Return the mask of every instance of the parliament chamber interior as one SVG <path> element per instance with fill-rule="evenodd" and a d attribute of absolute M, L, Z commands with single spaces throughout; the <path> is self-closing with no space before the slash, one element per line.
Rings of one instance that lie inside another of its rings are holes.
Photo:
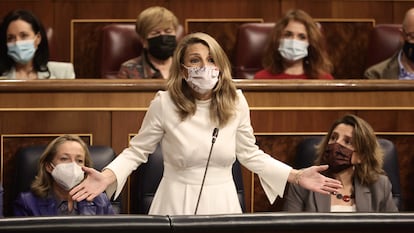
<path fill-rule="evenodd" d="M 414 227 L 414 179 L 414 82 L 407 80 L 368 80 L 363 77 L 365 69 L 392 55 L 402 46 L 400 30 L 404 13 L 413 6 L 413 2 L 392 0 L 372 1 L 311 0 L 307 1 L 281 0 L 201 0 L 197 2 L 185 0 L 146 1 L 128 0 L 81 1 L 75 0 L 2 0 L 0 4 L 0 12 L 3 16 L 12 9 L 24 8 L 32 11 L 40 18 L 47 29 L 51 60 L 73 63 L 76 75 L 75 80 L 0 80 L 1 182 L 4 188 L 3 208 L 4 218 L 0 219 L 0 232 L 107 232 L 115 230 L 121 232 L 237 232 L 385 232 L 393 231 L 411 232 Z M 130 175 L 118 201 L 120 215 L 113 216 L 12 217 L 12 207 L 19 171 L 17 157 L 19 150 L 26 147 L 46 144 L 61 134 L 77 134 L 90 146 L 109 146 L 117 156 L 128 144 L 130 139 L 137 134 L 149 105 L 157 92 L 166 89 L 166 81 L 145 79 L 117 79 L 116 74 L 122 62 L 138 55 L 142 48 L 135 32 L 135 19 L 138 12 L 152 5 L 161 5 L 175 13 L 179 20 L 181 33 L 205 32 L 211 35 L 220 43 L 230 60 L 235 84 L 245 95 L 250 108 L 250 116 L 257 144 L 263 151 L 292 166 L 299 146 L 304 139 L 325 135 L 332 122 L 347 112 L 361 117 L 371 124 L 378 138 L 387 139 L 394 144 L 398 158 L 395 167 L 399 182 L 397 191 L 401 206 L 399 213 L 288 213 L 281 211 L 285 199 L 278 197 L 274 204 L 270 204 L 256 174 L 241 166 L 239 187 L 242 193 L 243 215 L 154 216 L 145 214 L 142 205 L 142 188 L 146 182 L 156 180 L 139 169 Z M 261 61 L 265 41 L 276 20 L 293 7 L 307 12 L 320 24 L 334 68 L 333 72 L 334 80 L 253 80 L 253 74 L 262 68 Z"/>

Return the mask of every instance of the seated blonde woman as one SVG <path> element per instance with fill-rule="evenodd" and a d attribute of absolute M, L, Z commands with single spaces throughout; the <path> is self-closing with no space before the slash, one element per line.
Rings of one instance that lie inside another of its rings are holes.
<path fill-rule="evenodd" d="M 83 201 L 77 202 L 72 200 L 69 191 L 84 179 L 85 175 L 81 167 L 84 166 L 88 167 L 92 166 L 92 161 L 87 146 L 78 136 L 72 135 L 64 135 L 55 139 L 49 144 L 40 158 L 38 172 L 31 186 L 31 191 L 20 193 L 14 204 L 14 212 L 15 216 L 44 216 L 67 215 L 104 215 L 115 214 L 108 197 L 103 193 L 99 194 L 93 201 Z"/>
<path fill-rule="evenodd" d="M 142 52 L 140 56 L 126 61 L 122 64 L 118 74 L 118 78 L 129 78 L 133 79 L 142 78 L 148 78 L 167 79 L 169 76 L 169 70 L 172 63 L 172 56 L 177 44 L 176 36 L 179 25 L 177 17 L 170 11 L 164 7 L 154 6 L 146 9 L 139 14 L 136 21 L 136 31 L 139 37 L 143 47 Z"/>

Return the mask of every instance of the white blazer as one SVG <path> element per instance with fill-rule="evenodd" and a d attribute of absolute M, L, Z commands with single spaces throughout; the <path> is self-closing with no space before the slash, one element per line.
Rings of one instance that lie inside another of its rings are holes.
<path fill-rule="evenodd" d="M 75 75 L 74 68 L 72 63 L 65 62 L 61 62 L 49 61 L 47 65 L 50 72 L 50 77 L 48 77 L 48 72 L 39 72 L 37 73 L 38 77 L 38 79 L 75 79 Z M 15 67 L 12 67 L 9 72 L 3 73 L 2 78 L 5 79 L 16 79 L 16 72 Z"/>

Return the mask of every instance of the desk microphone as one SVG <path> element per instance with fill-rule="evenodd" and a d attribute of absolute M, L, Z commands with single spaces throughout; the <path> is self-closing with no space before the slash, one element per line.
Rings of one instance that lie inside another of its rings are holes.
<path fill-rule="evenodd" d="M 209 163 L 211 157 L 213 146 L 217 138 L 219 129 L 218 128 L 214 128 L 212 136 L 212 141 L 210 149 L 209 154 L 206 165 L 204 174 L 201 185 L 200 190 L 198 197 L 197 202 L 195 209 L 194 215 L 198 214 L 197 213 L 198 208 L 204 184 Z"/>

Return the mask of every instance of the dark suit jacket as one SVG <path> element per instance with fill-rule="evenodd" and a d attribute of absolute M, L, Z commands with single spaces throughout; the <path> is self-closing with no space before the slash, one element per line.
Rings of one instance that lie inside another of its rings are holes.
<path fill-rule="evenodd" d="M 396 53 L 391 57 L 381 62 L 370 67 L 365 71 L 364 76 L 365 77 L 369 79 L 399 79 L 399 72 L 398 55 L 400 51 Z"/>
<path fill-rule="evenodd" d="M 391 184 L 387 176 L 381 175 L 375 183 L 369 186 L 364 186 L 356 178 L 354 181 L 356 212 L 398 212 L 396 205 L 392 198 L 391 188 Z M 290 183 L 284 206 L 284 210 L 291 212 L 330 212 L 331 200 L 332 195 L 327 195 L 313 192 L 303 188 L 295 184 Z"/>

